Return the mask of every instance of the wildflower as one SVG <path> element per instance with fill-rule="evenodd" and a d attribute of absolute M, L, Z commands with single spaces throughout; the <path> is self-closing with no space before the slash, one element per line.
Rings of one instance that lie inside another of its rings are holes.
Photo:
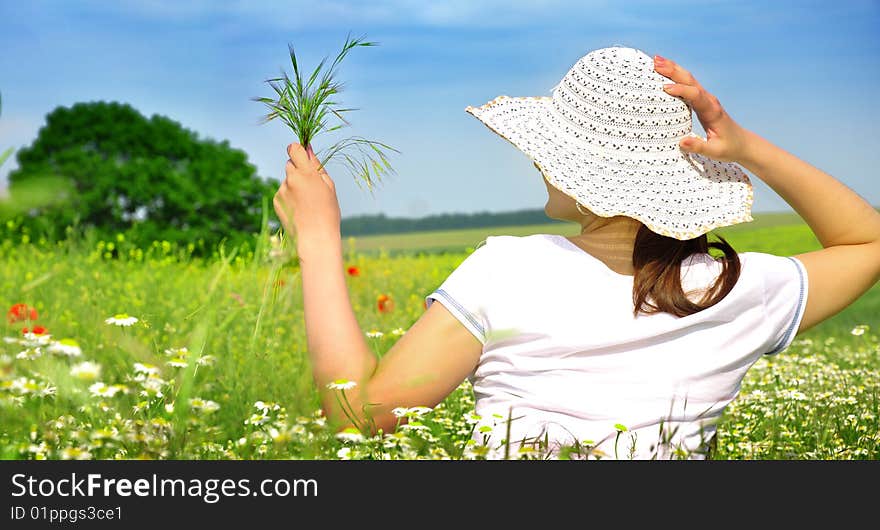
<path fill-rule="evenodd" d="M 34 360 L 42 355 L 42 349 L 38 346 L 34 347 L 30 347 L 18 353 L 16 356 L 17 359 L 30 360 Z"/>
<path fill-rule="evenodd" d="M 478 414 L 474 412 L 467 412 L 464 417 L 465 421 L 469 424 L 475 424 L 480 422 L 482 418 L 483 417 Z"/>
<path fill-rule="evenodd" d="M 391 331 L 391 334 L 395 336 L 402 336 L 404 333 L 405 335 L 405 330 L 403 328 L 399 328 L 399 327 Z"/>
<path fill-rule="evenodd" d="M 868 328 L 868 326 L 863 324 L 862 325 L 858 325 L 851 330 L 851 334 L 857 336 L 863 335 Z"/>
<path fill-rule="evenodd" d="M 188 365 L 185 359 L 181 358 L 174 358 L 167 362 L 166 364 L 173 367 L 180 368 L 184 368 L 188 366 Z"/>
<path fill-rule="evenodd" d="M 73 366 L 70 372 L 73 377 L 83 380 L 95 380 L 100 376 L 101 366 L 96 363 L 86 361 Z"/>
<path fill-rule="evenodd" d="M 69 447 L 61 450 L 61 458 L 65 460 L 85 460 L 90 459 L 92 455 L 86 450 L 74 447 Z"/>
<path fill-rule="evenodd" d="M 326 385 L 328 389 L 343 390 L 348 390 L 356 386 L 356 382 L 344 379 L 338 379 Z"/>
<path fill-rule="evenodd" d="M 18 303 L 12 306 L 8 312 L 7 317 L 10 324 L 20 321 L 30 320 L 32 321 L 37 320 L 38 316 L 36 309 L 28 307 L 26 304 Z"/>
<path fill-rule="evenodd" d="M 367 332 L 366 331 L 366 336 L 370 338 L 380 338 L 384 335 L 381 331 L 375 330 L 371 330 Z"/>
<path fill-rule="evenodd" d="M 31 329 L 24 327 L 21 332 L 25 335 L 31 334 L 34 335 L 43 335 L 47 334 L 47 330 L 44 326 L 36 325 Z"/>
<path fill-rule="evenodd" d="M 202 411 L 208 413 L 214 412 L 220 408 L 219 404 L 215 402 L 210 400 L 205 400 L 197 397 L 195 398 L 190 398 L 189 403 L 192 408 L 197 411 Z"/>
<path fill-rule="evenodd" d="M 106 319 L 105 318 L 105 323 L 114 325 L 127 327 L 132 325 L 138 322 L 137 318 L 124 313 L 120 313 Z"/>
<path fill-rule="evenodd" d="M 139 394 L 144 397 L 154 397 L 159 398 L 163 397 L 162 387 L 168 383 L 153 373 L 147 376 L 139 375 L 142 379 L 137 379 L 140 383 L 143 389 Z"/>
<path fill-rule="evenodd" d="M 337 451 L 336 455 L 339 459 L 344 460 L 350 460 L 351 458 L 351 448 L 349 447 L 343 447 Z"/>
<path fill-rule="evenodd" d="M 254 414 L 245 420 L 245 424 L 256 425 L 261 425 L 265 423 L 270 419 L 268 415 L 265 412 L 257 414 Z"/>
<path fill-rule="evenodd" d="M 356 266 L 351 266 L 347 268 L 347 274 L 350 276 L 359 276 L 360 274 L 360 269 Z"/>
<path fill-rule="evenodd" d="M 282 444 L 291 441 L 292 438 L 289 431 L 280 431 L 274 427 L 269 429 L 269 435 L 275 443 Z"/>
<path fill-rule="evenodd" d="M 410 421 L 409 423 L 405 424 L 400 427 L 402 430 L 411 431 L 426 431 L 430 429 L 427 426 L 418 421 Z"/>
<path fill-rule="evenodd" d="M 406 407 L 397 407 L 391 410 L 391 412 L 398 418 L 406 416 L 410 410 Z"/>
<path fill-rule="evenodd" d="M 284 253 L 281 240 L 279 236 L 274 234 L 270 236 L 270 247 L 269 254 L 270 258 L 279 258 L 283 257 Z"/>
<path fill-rule="evenodd" d="M 170 414 L 174 412 L 174 403 L 166 403 L 164 406 L 165 411 Z"/>
<path fill-rule="evenodd" d="M 199 357 L 196 361 L 198 365 L 206 366 L 204 365 L 213 365 L 216 361 L 216 357 L 212 355 L 205 355 Z"/>
<path fill-rule="evenodd" d="M 47 350 L 53 353 L 65 355 L 73 357 L 74 356 L 80 356 L 82 352 L 77 342 L 72 339 L 61 339 L 63 340 L 51 342 Z"/>
<path fill-rule="evenodd" d="M 356 428 L 350 427 L 341 431 L 336 434 L 336 438 L 344 442 L 358 443 L 364 441 L 364 437 Z"/>
<path fill-rule="evenodd" d="M 427 407 L 420 406 L 409 408 L 407 415 L 411 417 L 415 417 L 417 418 L 422 416 L 432 411 L 432 409 Z"/>
<path fill-rule="evenodd" d="M 271 410 L 276 411 L 281 409 L 280 405 L 274 402 L 266 402 L 259 400 L 254 403 L 254 407 L 262 412 L 267 414 Z"/>
<path fill-rule="evenodd" d="M 382 294 L 377 297 L 377 308 L 380 313 L 388 313 L 392 311 L 394 306 L 393 300 L 387 295 Z"/>
<path fill-rule="evenodd" d="M 89 386 L 89 390 L 92 395 L 98 397 L 111 397 L 121 390 L 121 385 L 107 385 L 102 382 L 96 382 Z"/>
<path fill-rule="evenodd" d="M 134 368 L 135 372 L 143 373 L 149 375 L 159 375 L 159 368 L 151 364 L 138 363 L 134 363 Z"/>

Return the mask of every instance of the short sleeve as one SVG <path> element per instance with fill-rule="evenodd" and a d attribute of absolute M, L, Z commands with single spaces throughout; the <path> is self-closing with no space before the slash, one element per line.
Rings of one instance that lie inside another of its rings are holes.
<path fill-rule="evenodd" d="M 808 293 L 808 282 L 806 270 L 802 262 L 795 257 L 756 253 L 762 257 L 760 262 L 763 282 L 765 328 L 769 335 L 766 354 L 773 355 L 786 349 L 793 341 L 804 314 Z"/>
<path fill-rule="evenodd" d="M 442 284 L 426 297 L 426 308 L 436 300 L 448 309 L 483 345 L 487 344 L 486 331 L 487 327 L 486 306 L 490 292 L 490 281 L 493 257 L 492 247 L 487 239 L 485 244 L 477 248 L 460 263 L 450 274 Z"/>

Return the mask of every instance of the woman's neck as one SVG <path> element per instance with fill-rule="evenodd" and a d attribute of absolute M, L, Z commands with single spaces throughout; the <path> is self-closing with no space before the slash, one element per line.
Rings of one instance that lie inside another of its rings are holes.
<path fill-rule="evenodd" d="M 636 234 L 642 225 L 638 220 L 621 216 L 606 218 L 596 216 L 588 219 L 582 225 L 582 229 L 579 235 L 568 237 L 569 241 L 603 262 L 612 270 L 620 274 L 633 275 L 632 258 Z"/>

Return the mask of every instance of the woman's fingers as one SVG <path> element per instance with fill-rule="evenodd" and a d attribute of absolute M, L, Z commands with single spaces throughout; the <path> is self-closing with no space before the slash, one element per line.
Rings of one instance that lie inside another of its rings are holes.
<path fill-rule="evenodd" d="M 305 168 L 309 162 L 309 155 L 300 143 L 292 143 L 288 145 L 287 151 L 290 159 L 293 163 L 295 167 L 300 168 L 300 167 Z"/>
<path fill-rule="evenodd" d="M 664 58 L 658 58 L 661 56 L 655 56 L 655 70 L 659 73 L 669 78 L 677 83 L 691 85 L 699 87 L 700 85 L 690 72 L 674 62 Z"/>

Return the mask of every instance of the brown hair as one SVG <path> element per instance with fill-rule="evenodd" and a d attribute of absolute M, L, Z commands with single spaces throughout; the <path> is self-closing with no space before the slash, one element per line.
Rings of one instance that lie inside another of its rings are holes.
<path fill-rule="evenodd" d="M 667 312 L 680 317 L 692 314 L 712 306 L 719 302 L 731 291 L 740 275 L 740 261 L 737 253 L 724 238 L 716 234 L 720 242 L 708 242 L 708 235 L 704 234 L 693 239 L 681 240 L 655 233 L 642 224 L 637 233 L 633 253 L 634 280 L 633 294 L 634 316 L 638 316 L 639 310 L 647 314 L 662 312 Z M 722 272 L 696 304 L 685 295 L 681 282 L 681 262 L 694 253 L 708 253 L 710 248 L 715 248 L 724 252 Z M 646 301 L 650 295 L 654 303 Z"/>

